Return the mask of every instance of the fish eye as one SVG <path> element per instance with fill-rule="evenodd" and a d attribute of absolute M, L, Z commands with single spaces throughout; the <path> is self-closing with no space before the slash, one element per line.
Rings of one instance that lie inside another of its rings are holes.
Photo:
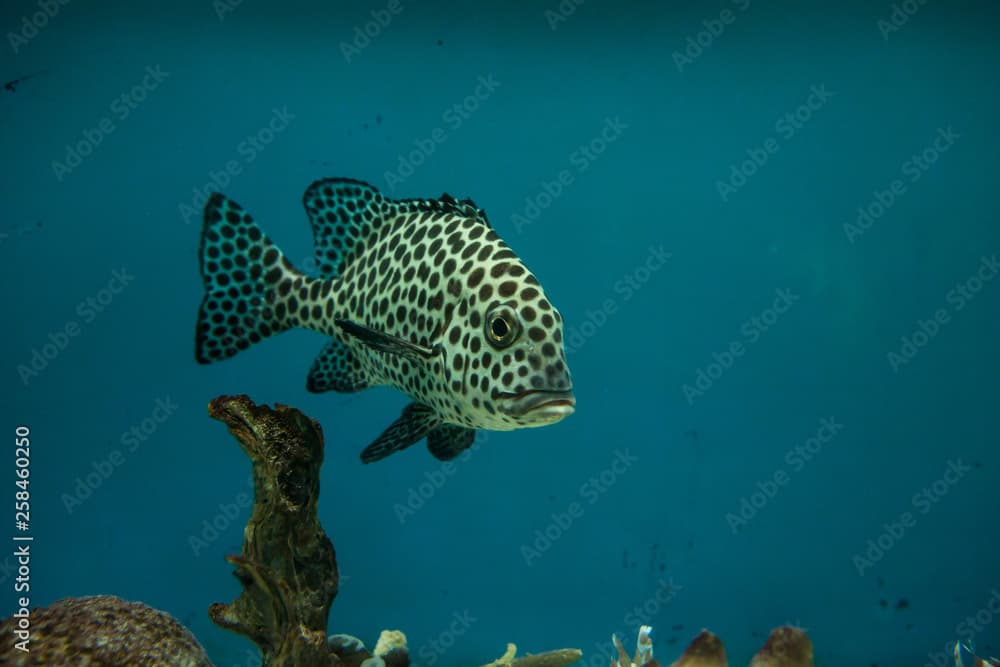
<path fill-rule="evenodd" d="M 502 349 L 512 344 L 517 338 L 519 331 L 518 321 L 511 307 L 502 306 L 489 312 L 485 321 L 485 331 L 487 339 L 495 348 Z"/>

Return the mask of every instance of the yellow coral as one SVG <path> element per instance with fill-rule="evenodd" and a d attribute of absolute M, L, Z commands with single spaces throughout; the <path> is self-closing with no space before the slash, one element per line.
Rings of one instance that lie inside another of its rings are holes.
<path fill-rule="evenodd" d="M 502 657 L 482 667 L 510 667 L 513 663 L 516 652 L 516 645 L 512 643 L 508 643 L 506 652 Z"/>

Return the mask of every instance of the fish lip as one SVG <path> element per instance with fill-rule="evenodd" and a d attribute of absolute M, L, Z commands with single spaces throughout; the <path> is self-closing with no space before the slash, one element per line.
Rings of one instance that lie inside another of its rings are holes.
<path fill-rule="evenodd" d="M 499 396 L 501 400 L 500 411 L 508 415 L 516 417 L 531 417 L 533 421 L 550 422 L 559 420 L 573 413 L 575 409 L 575 397 L 571 389 L 565 390 L 535 389 L 517 393 L 503 393 Z"/>

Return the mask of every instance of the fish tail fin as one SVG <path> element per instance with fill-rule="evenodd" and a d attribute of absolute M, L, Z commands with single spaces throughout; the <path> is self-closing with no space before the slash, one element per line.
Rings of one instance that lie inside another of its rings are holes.
<path fill-rule="evenodd" d="M 199 309 L 196 331 L 196 358 L 199 363 L 206 364 L 229 358 L 263 339 L 298 325 L 297 318 L 289 316 L 289 304 L 286 298 L 294 282 L 298 287 L 310 279 L 294 269 L 277 246 L 266 237 L 251 216 L 235 202 L 215 192 L 206 202 L 199 257 L 205 293 Z"/>

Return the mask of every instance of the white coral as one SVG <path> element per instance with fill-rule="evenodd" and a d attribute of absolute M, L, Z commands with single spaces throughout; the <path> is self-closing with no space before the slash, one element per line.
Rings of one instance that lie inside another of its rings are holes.
<path fill-rule="evenodd" d="M 650 663 L 653 661 L 653 653 L 652 642 L 650 636 L 652 630 L 651 626 L 642 625 L 639 631 L 636 644 L 636 650 L 634 658 L 630 660 L 623 646 L 615 634 L 612 635 L 612 641 L 619 655 L 618 661 L 612 658 L 610 662 L 610 667 L 641 667 Z"/>
<path fill-rule="evenodd" d="M 373 654 L 380 657 L 385 656 L 393 650 L 398 649 L 403 651 L 407 651 L 407 639 L 405 635 L 402 631 L 394 630 L 383 630 L 378 639 Z"/>

